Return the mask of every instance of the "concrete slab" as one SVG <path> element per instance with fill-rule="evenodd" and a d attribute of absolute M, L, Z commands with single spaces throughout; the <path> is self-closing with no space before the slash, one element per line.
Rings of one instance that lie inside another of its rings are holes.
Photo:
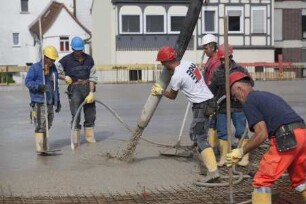
<path fill-rule="evenodd" d="M 10 194 L 27 196 L 44 195 L 68 195 L 112 193 L 123 193 L 127 191 L 142 191 L 144 185 L 149 189 L 186 184 L 190 184 L 198 177 L 194 171 L 197 165 L 196 161 L 183 158 L 163 157 L 159 155 L 159 151 L 166 150 L 142 139 L 136 149 L 135 162 L 127 163 L 105 157 L 107 153 L 115 155 L 124 149 L 127 142 L 132 135 L 111 113 L 102 106 L 97 103 L 96 137 L 98 143 L 89 145 L 82 139 L 81 147 L 73 152 L 70 147 L 70 122 L 71 118 L 65 91 L 66 86 L 61 85 L 62 111 L 56 115 L 50 134 L 49 142 L 52 147 L 61 148 L 61 153 L 54 156 L 44 157 L 38 157 L 34 150 L 34 128 L 29 119 L 29 99 L 27 87 L 18 86 L 0 87 L 1 100 L 0 119 L 0 194 Z M 150 92 L 152 84 L 100 84 L 97 88 L 96 98 L 107 104 L 120 115 L 122 119 L 132 128 L 136 127 L 137 118 Z M 173 101 L 163 98 L 148 126 L 144 131 L 142 137 L 155 143 L 172 145 L 176 144 L 187 103 L 186 99 L 180 92 L 177 100 Z M 305 120 L 306 116 L 306 80 L 299 81 L 256 81 L 256 89 L 271 91 L 284 97 Z M 186 126 L 183 132 L 182 145 L 190 145 L 188 130 L 191 119 L 191 114 L 189 114 L 186 122 Z"/>

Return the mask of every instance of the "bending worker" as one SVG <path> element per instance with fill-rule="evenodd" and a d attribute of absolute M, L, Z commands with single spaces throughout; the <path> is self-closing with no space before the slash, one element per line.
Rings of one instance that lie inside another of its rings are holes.
<path fill-rule="evenodd" d="M 230 76 L 231 93 L 233 97 L 241 102 L 249 124 L 250 129 L 254 134 L 243 148 L 238 149 L 234 149 L 231 153 L 227 154 L 227 165 L 231 166 L 235 164 L 246 154 L 255 149 L 269 137 L 270 142 L 270 146 L 268 150 L 263 156 L 260 162 L 258 170 L 253 179 L 253 184 L 254 190 L 252 194 L 252 200 L 253 204 L 268 204 L 272 203 L 271 198 L 271 186 L 287 169 L 291 182 L 291 186 L 303 194 L 304 202 L 306 202 L 306 128 L 304 120 L 280 97 L 272 93 L 261 91 L 254 91 L 251 84 L 251 77 L 239 72 L 233 72 Z"/>
<path fill-rule="evenodd" d="M 226 100 L 219 102 L 217 113 L 217 132 L 219 144 L 220 151 L 221 155 L 218 164 L 219 166 L 223 166 L 225 163 L 226 155 L 228 152 L 229 143 L 228 145 L 227 120 Z M 225 84 L 225 48 L 223 43 L 219 48 L 217 53 L 220 61 L 221 65 L 214 73 L 211 80 L 210 89 L 216 98 L 216 100 L 220 100 L 220 98 L 226 95 Z M 240 139 L 245 131 L 247 124 L 246 117 L 242 109 L 242 105 L 239 101 L 231 100 L 231 119 L 235 128 L 235 138 Z M 233 49 L 231 45 L 228 45 L 229 67 L 230 68 L 229 72 L 238 71 L 250 76 L 248 72 L 245 68 L 238 65 L 236 63 L 233 59 Z M 237 165 L 243 166 L 247 166 L 249 163 L 249 154 L 246 154 L 243 158 Z M 246 135 L 242 142 L 242 147 L 246 144 L 250 136 Z M 252 86 L 254 83 L 252 80 Z"/>
<path fill-rule="evenodd" d="M 77 110 L 84 100 L 86 103 L 83 107 L 85 119 L 83 125 L 85 133 L 85 138 L 87 142 L 92 143 L 96 142 L 94 134 L 94 130 L 96 115 L 95 96 L 94 98 L 95 86 L 97 82 L 96 71 L 94 66 L 94 62 L 93 58 L 89 55 L 83 52 L 84 48 L 84 41 L 79 37 L 74 37 L 71 42 L 71 47 L 73 52 L 67 55 L 60 60 L 57 66 L 59 73 L 61 79 L 65 80 L 68 85 L 67 92 L 70 106 L 70 110 L 72 115 L 72 119 L 71 124 L 73 123 Z M 80 144 L 80 131 L 81 127 L 80 122 L 80 114 L 76 119 L 75 127 L 71 127 L 73 130 L 73 142 L 76 149 Z"/>
<path fill-rule="evenodd" d="M 33 64 L 30 68 L 25 79 L 25 84 L 29 90 L 31 101 L 30 105 L 32 109 L 31 114 L 32 119 L 34 119 L 35 129 L 35 142 L 36 152 L 41 155 L 48 152 L 48 147 L 46 131 L 46 120 L 45 109 L 47 108 L 48 129 L 50 129 L 53 123 L 54 115 L 53 106 L 56 106 L 55 112 L 59 113 L 61 109 L 60 96 L 58 84 L 58 73 L 54 63 L 58 57 L 58 53 L 55 47 L 51 46 L 46 46 L 43 50 L 43 59 L 38 62 Z M 46 97 L 47 107 L 45 107 L 45 95 Z"/>
<path fill-rule="evenodd" d="M 173 72 L 170 83 L 171 91 L 164 90 L 158 83 L 154 84 L 151 91 L 152 95 L 161 95 L 173 100 L 177 97 L 178 91 L 181 89 L 184 94 L 193 105 L 192 107 L 193 113 L 193 120 L 191 126 L 191 131 L 194 139 L 197 144 L 198 151 L 200 152 L 203 161 L 208 170 L 207 176 L 204 178 L 204 182 L 213 182 L 219 178 L 219 174 L 215 156 L 213 150 L 210 146 L 207 140 L 207 136 L 209 125 L 209 121 L 208 119 L 214 110 L 210 111 L 208 105 L 208 101 L 214 97 L 205 83 L 201 73 L 194 63 L 187 61 L 181 61 L 177 59 L 177 52 L 171 47 L 165 46 L 160 48 L 157 57 L 157 61 L 160 61 L 163 66 L 167 68 L 169 72 Z"/>

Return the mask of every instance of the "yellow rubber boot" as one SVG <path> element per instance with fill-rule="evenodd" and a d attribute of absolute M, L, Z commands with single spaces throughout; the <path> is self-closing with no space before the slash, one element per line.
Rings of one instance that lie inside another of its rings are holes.
<path fill-rule="evenodd" d="M 252 195 L 252 204 L 272 204 L 271 193 L 263 193 L 253 192 Z"/>
<path fill-rule="evenodd" d="M 238 165 L 241 166 L 247 166 L 249 163 L 249 154 L 245 154 L 241 160 L 242 161 L 238 162 Z M 242 147 L 244 147 L 248 141 L 250 139 L 243 139 L 242 143 Z"/>
<path fill-rule="evenodd" d="M 216 157 L 215 157 L 213 149 L 211 147 L 204 149 L 201 153 L 202 159 L 208 171 L 207 174 L 207 176 L 203 178 L 203 180 L 201 179 L 202 182 L 208 183 L 213 182 L 219 178 L 220 176 L 218 170 L 217 162 L 216 161 Z"/>
<path fill-rule="evenodd" d="M 221 156 L 220 154 L 220 159 L 218 163 L 218 167 L 219 165 L 220 167 L 224 165 L 226 161 L 226 155 L 228 152 L 228 141 L 226 140 L 221 140 L 220 138 L 219 143 L 220 152 Z"/>
<path fill-rule="evenodd" d="M 43 140 L 44 134 L 42 133 L 36 133 L 34 134 L 35 138 L 35 146 L 36 152 L 43 152 Z"/>
<path fill-rule="evenodd" d="M 85 129 L 85 138 L 88 143 L 96 143 L 96 141 L 94 135 L 94 128 L 92 127 L 88 127 L 86 128 Z"/>
<path fill-rule="evenodd" d="M 306 190 L 305 190 L 303 191 L 302 192 L 302 197 L 303 197 L 305 204 L 306 202 Z"/>
<path fill-rule="evenodd" d="M 213 148 L 217 146 L 218 142 L 217 134 L 217 130 L 213 128 L 209 128 L 208 133 L 208 141 L 211 147 Z"/>
<path fill-rule="evenodd" d="M 80 145 L 80 130 L 79 129 L 75 129 L 74 131 L 73 129 L 73 141 L 74 147 L 75 149 L 79 147 Z"/>

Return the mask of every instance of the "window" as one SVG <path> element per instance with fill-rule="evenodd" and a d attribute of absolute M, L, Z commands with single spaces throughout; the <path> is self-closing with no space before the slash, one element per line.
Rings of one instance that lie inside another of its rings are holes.
<path fill-rule="evenodd" d="M 306 15 L 303 15 L 302 18 L 302 36 L 305 40 L 306 38 Z"/>
<path fill-rule="evenodd" d="M 119 22 L 119 33 L 122 34 L 139 34 L 143 33 L 143 29 L 142 24 L 143 24 L 142 17 L 143 19 L 141 7 L 137 6 L 122 6 L 120 10 L 119 11 L 119 18 L 118 16 Z"/>
<path fill-rule="evenodd" d="M 169 27 L 168 32 L 171 33 L 177 33 L 177 34 L 179 33 L 184 21 L 185 17 L 184 15 L 178 16 L 180 15 L 169 15 Z"/>
<path fill-rule="evenodd" d="M 122 23 L 121 29 L 122 33 L 140 33 L 140 16 L 138 15 L 122 15 L 121 21 Z"/>
<path fill-rule="evenodd" d="M 218 24 L 217 26 L 218 19 L 217 21 L 218 14 L 217 11 L 218 11 L 217 7 L 204 7 L 202 13 L 202 33 L 206 33 L 204 34 L 211 33 L 217 33 Z"/>
<path fill-rule="evenodd" d="M 19 35 L 21 34 L 17 33 L 12 33 L 12 42 L 13 46 L 20 46 L 20 36 Z"/>
<path fill-rule="evenodd" d="M 69 51 L 69 37 L 60 37 L 60 51 L 65 52 L 65 51 Z"/>
<path fill-rule="evenodd" d="M 229 33 L 242 33 L 243 31 L 243 11 L 242 7 L 229 7 L 225 9 L 228 17 L 228 29 Z"/>
<path fill-rule="evenodd" d="M 21 0 L 21 12 L 28 12 L 28 0 Z"/>
<path fill-rule="evenodd" d="M 145 32 L 148 33 L 165 33 L 165 16 L 163 15 L 146 15 L 145 18 Z"/>
<path fill-rule="evenodd" d="M 251 32 L 254 33 L 266 33 L 266 7 L 253 7 L 251 13 L 252 11 L 251 21 L 252 25 L 251 26 Z"/>

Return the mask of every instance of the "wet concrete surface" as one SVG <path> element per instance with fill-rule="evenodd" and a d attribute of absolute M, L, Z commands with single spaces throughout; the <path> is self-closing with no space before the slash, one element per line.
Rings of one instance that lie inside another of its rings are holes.
<path fill-rule="evenodd" d="M 107 153 L 115 155 L 122 151 L 132 135 L 110 112 L 101 105 L 97 104 L 96 134 L 97 144 L 86 144 L 82 133 L 81 147 L 73 152 L 70 147 L 70 123 L 71 117 L 65 92 L 66 86 L 61 84 L 61 91 L 62 111 L 55 115 L 53 126 L 50 131 L 49 143 L 51 147 L 62 149 L 59 153 L 53 156 L 42 157 L 36 155 L 34 147 L 34 128 L 29 119 L 29 95 L 26 87 L 18 86 L 0 86 L 0 93 L 1 97 L 0 120 L 0 194 L 10 194 L 27 196 L 44 195 L 94 195 L 104 193 L 123 193 L 127 191 L 140 191 L 144 186 L 149 189 L 186 184 L 190 184 L 199 176 L 194 172 L 198 163 L 189 159 L 160 156 L 159 152 L 166 149 L 140 139 L 133 162 L 129 163 L 119 161 L 115 159 L 108 159 Z M 98 84 L 96 98 L 109 106 L 119 114 L 122 119 L 132 128 L 136 128 L 137 118 L 150 93 L 152 84 Z M 148 126 L 144 131 L 142 137 L 160 144 L 174 145 L 177 141 L 187 103 L 186 99 L 180 92 L 177 100 L 173 101 L 163 98 Z M 256 89 L 269 91 L 278 94 L 287 100 L 290 105 L 306 120 L 306 80 L 297 81 L 256 81 Z M 191 119 L 191 114 L 189 114 L 186 123 L 182 139 L 182 145 L 190 145 L 188 130 Z"/>

